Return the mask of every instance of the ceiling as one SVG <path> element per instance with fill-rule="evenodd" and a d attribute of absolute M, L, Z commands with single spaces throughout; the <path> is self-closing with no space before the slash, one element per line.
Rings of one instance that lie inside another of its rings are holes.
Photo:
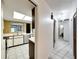
<path fill-rule="evenodd" d="M 14 14 L 14 12 L 18 12 L 24 14 L 24 15 L 32 17 L 32 9 L 34 6 L 27 0 L 3 0 L 3 18 L 7 20 L 16 21 L 16 19 L 13 18 Z M 17 18 L 17 21 L 19 21 L 23 22 L 21 21 L 26 22 L 30 22 L 28 21 L 18 19 L 20 20 L 18 20 Z"/>
<path fill-rule="evenodd" d="M 52 10 L 52 11 L 54 14 L 54 18 L 57 19 L 63 19 L 72 17 L 72 15 L 73 15 L 76 8 L 77 1 L 75 0 L 45 0 L 48 4 Z M 28 0 L 3 0 L 3 17 L 7 19 L 13 19 L 13 12 L 16 11 L 24 14 L 28 16 L 31 16 L 31 10 L 34 6 L 30 3 L 29 4 Z"/>
<path fill-rule="evenodd" d="M 76 3 L 77 5 L 77 0 L 46 0 L 46 1 L 52 10 L 53 14 L 54 12 L 54 17 L 59 19 L 61 19 L 57 17 L 61 17 L 60 16 L 62 17 L 64 16 L 61 16 L 61 15 L 65 14 L 67 16 L 64 18 L 70 18 L 76 9 L 77 8 Z"/>

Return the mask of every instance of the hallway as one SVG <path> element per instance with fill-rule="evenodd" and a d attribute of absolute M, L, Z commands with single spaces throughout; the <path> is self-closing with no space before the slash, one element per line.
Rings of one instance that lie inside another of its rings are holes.
<path fill-rule="evenodd" d="M 50 59 L 73 59 L 71 45 L 70 47 L 70 43 L 65 41 L 61 39 L 58 39 L 56 42 L 55 48 L 53 48 L 52 53 L 51 57 L 52 55 L 52 58 Z"/>
<path fill-rule="evenodd" d="M 2 24 L 2 30 L 1 49 L 2 56 L 0 57 L 3 59 L 77 59 L 75 58 L 76 56 L 76 27 L 75 29 L 76 25 L 77 19 L 73 19 L 75 18 L 74 14 L 77 12 L 77 5 L 76 7 L 77 1 L 75 0 L 2 0 L 2 8 L 3 16 L 1 20 L 2 20 L 1 26 Z M 76 16 L 77 18 L 77 15 Z"/>

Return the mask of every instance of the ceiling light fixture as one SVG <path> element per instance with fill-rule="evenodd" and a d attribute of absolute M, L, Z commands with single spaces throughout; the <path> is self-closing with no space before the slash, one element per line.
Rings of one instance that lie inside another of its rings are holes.
<path fill-rule="evenodd" d="M 16 19 L 25 20 L 32 21 L 32 17 L 24 15 L 24 14 L 17 12 L 14 11 L 14 13 L 13 18 Z"/>
<path fill-rule="evenodd" d="M 21 19 L 26 15 L 16 12 L 14 12 L 13 18 L 17 19 Z"/>

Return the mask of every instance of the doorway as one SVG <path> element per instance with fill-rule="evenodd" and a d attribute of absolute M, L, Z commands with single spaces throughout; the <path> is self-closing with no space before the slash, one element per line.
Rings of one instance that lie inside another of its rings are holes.
<path fill-rule="evenodd" d="M 36 33 L 35 29 L 36 31 L 35 22 L 36 18 L 35 20 L 36 16 L 35 14 L 36 10 L 35 12 L 36 5 L 30 0 L 10 0 L 12 1 L 8 0 L 4 0 L 3 8 L 4 16 L 3 14 L 4 19 L 3 17 L 3 23 L 5 19 L 7 21 L 9 22 L 6 22 L 5 23 L 3 30 L 5 29 L 6 30 L 7 29 L 8 30 L 7 33 L 2 33 L 4 34 L 2 35 L 6 34 L 5 35 L 4 37 L 3 35 L 3 41 L 5 42 L 3 46 L 5 50 L 5 51 L 2 49 L 3 52 L 5 52 L 3 56 L 4 56 L 5 59 L 13 59 L 11 58 L 16 59 L 21 59 L 19 58 L 24 59 L 35 59 L 35 42 L 36 44 L 35 39 L 35 33 L 36 35 L 35 31 Z M 17 25 L 15 26 L 16 23 L 19 23 L 17 27 Z M 8 23 L 9 26 L 6 26 L 7 23 Z M 21 26 L 19 25 L 24 24 Z M 13 24 L 13 26 L 10 25 Z M 10 33 L 11 35 L 12 36 L 9 35 Z M 12 29 L 11 31 L 9 30 Z"/>

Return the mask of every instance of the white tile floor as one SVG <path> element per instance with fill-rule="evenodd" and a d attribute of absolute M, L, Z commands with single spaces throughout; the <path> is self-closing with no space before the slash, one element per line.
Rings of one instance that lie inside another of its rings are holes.
<path fill-rule="evenodd" d="M 29 44 L 25 44 L 25 45 L 18 46 L 16 47 L 8 48 L 7 53 L 7 59 L 29 59 Z M 19 39 L 17 38 L 18 39 L 14 39 L 14 45 L 22 44 L 23 42 L 23 37 Z M 7 42 L 7 47 L 12 46 L 13 46 L 13 39 L 9 39 Z M 1 50 L 4 51 L 5 51 L 5 40 L 4 39 L 4 44 L 2 44 L 4 48 Z M 3 59 L 5 59 L 4 57 Z M 4 53 L 5 53 L 6 52 L 4 52 Z M 5 55 L 4 54 L 4 56 L 5 56 Z M 3 49 L 4 49 L 4 50 L 3 50 Z"/>
<path fill-rule="evenodd" d="M 53 48 L 51 56 L 53 57 L 49 58 L 50 59 L 73 59 L 71 46 L 70 46 L 69 42 L 65 41 L 61 39 L 57 40 L 56 43 L 55 48 Z"/>
<path fill-rule="evenodd" d="M 15 47 L 8 49 L 7 58 L 8 59 L 29 59 L 29 50 L 28 46 L 29 46 L 27 43 L 26 45 L 22 45 L 22 46 Z"/>
<path fill-rule="evenodd" d="M 60 39 L 56 41 L 55 49 L 54 47 L 51 52 L 52 54 L 51 53 L 51 58 L 47 58 L 50 59 L 73 59 L 72 54 L 72 50 L 70 45 L 69 42 L 68 42 Z M 29 59 L 29 46 L 28 48 L 29 45 L 27 43 L 26 45 L 15 47 L 8 49 L 8 52 L 7 59 Z"/>

